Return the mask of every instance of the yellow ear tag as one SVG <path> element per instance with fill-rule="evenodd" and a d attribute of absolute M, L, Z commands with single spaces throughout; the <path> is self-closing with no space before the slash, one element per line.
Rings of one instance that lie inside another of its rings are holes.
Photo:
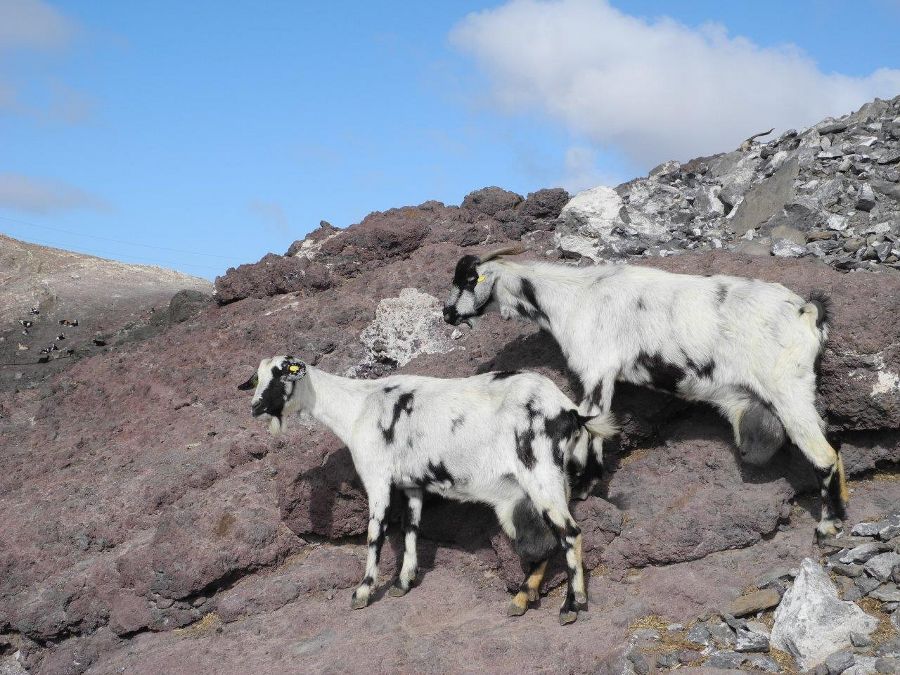
<path fill-rule="evenodd" d="M 477 278 L 477 283 L 481 283 L 485 281 L 486 280 L 486 276 L 484 275 L 479 275 L 478 280 Z"/>
<path fill-rule="evenodd" d="M 289 370 L 291 373 L 295 373 L 299 371 L 300 370 L 300 366 L 295 364 L 289 366 Z"/>

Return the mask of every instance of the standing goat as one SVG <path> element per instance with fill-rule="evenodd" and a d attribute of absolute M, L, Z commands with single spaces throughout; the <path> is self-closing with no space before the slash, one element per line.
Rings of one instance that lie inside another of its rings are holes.
<path fill-rule="evenodd" d="M 842 460 L 823 435 L 823 423 L 815 408 L 815 365 L 827 335 L 826 296 L 816 293 L 808 302 L 779 284 L 722 275 L 701 277 L 620 264 L 604 264 L 583 268 L 537 262 L 513 262 L 500 257 L 518 250 L 504 249 L 480 258 L 469 254 L 458 260 L 443 318 L 454 326 L 464 321 L 472 325 L 487 309 L 498 308 L 504 318 L 517 316 L 529 319 L 553 335 L 583 388 L 582 415 L 609 411 L 616 380 L 662 389 L 690 400 L 706 401 L 718 408 L 732 424 L 736 443 L 747 462 L 765 463 L 784 442 L 786 433 L 815 467 L 821 489 L 822 511 L 817 533 L 822 536 L 835 534 L 845 513 L 847 493 Z M 602 443 L 593 441 L 595 458 L 602 464 Z M 583 468 L 588 458 L 586 453 L 573 458 Z"/>
<path fill-rule="evenodd" d="M 530 564 L 528 575 L 509 607 L 509 615 L 521 615 L 536 598 L 549 557 L 559 544 L 567 557 L 568 591 L 560 612 L 560 623 L 572 622 L 587 604 L 582 563 L 582 532 L 569 512 L 567 466 L 574 451 L 586 454 L 590 436 L 610 437 L 615 431 L 608 414 L 591 417 L 579 416 L 575 405 L 548 378 L 530 373 L 490 373 L 458 380 L 399 375 L 376 380 L 355 380 L 325 373 L 289 355 L 263 359 L 254 375 L 238 388 L 255 391 L 251 406 L 252 416 L 271 415 L 270 432 L 280 433 L 284 415 L 304 410 L 331 429 L 348 447 L 369 499 L 368 552 L 365 576 L 351 598 L 354 610 L 367 606 L 377 578 L 379 556 L 386 529 L 386 516 L 392 486 L 404 491 L 406 499 L 404 555 L 400 574 L 390 594 L 403 595 L 409 590 L 417 574 L 416 535 L 421 513 L 423 489 L 453 499 L 486 503 L 494 509 L 504 531 L 512 538 L 523 561 Z"/>

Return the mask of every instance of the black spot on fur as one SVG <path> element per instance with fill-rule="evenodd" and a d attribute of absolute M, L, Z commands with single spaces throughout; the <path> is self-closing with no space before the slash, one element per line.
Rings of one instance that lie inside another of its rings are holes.
<path fill-rule="evenodd" d="M 643 298 L 642 297 L 637 299 L 636 306 L 638 310 L 644 310 L 646 309 L 646 305 Z"/>
<path fill-rule="evenodd" d="M 536 462 L 533 445 L 535 434 L 534 429 L 530 426 L 521 434 L 517 431 L 515 432 L 516 450 L 517 456 L 525 468 L 529 469 L 533 468 Z"/>
<path fill-rule="evenodd" d="M 545 522 L 550 529 L 554 531 L 561 545 L 565 546 L 564 539 L 574 538 L 578 536 L 581 532 L 580 528 L 573 522 L 568 522 L 564 528 L 560 528 L 553 524 L 547 511 L 543 511 L 542 516 Z"/>
<path fill-rule="evenodd" d="M 558 547 L 558 541 L 557 537 L 538 512 L 531 500 L 526 497 L 517 502 L 513 510 L 512 521 L 516 531 L 516 537 L 513 543 L 515 550 L 522 560 L 526 562 L 540 562 L 548 558 L 555 553 Z"/>
<path fill-rule="evenodd" d="M 361 585 L 369 586 L 373 585 L 374 581 L 374 580 L 371 576 L 367 575 L 366 575 L 363 580 L 362 579 Z"/>
<path fill-rule="evenodd" d="M 400 395 L 394 405 L 392 415 L 392 419 L 388 428 L 382 428 L 382 432 L 386 443 L 390 444 L 394 442 L 395 432 L 396 425 L 402 413 L 404 412 L 411 416 L 413 408 L 414 394 L 411 392 L 407 392 Z"/>
<path fill-rule="evenodd" d="M 723 304 L 727 297 L 729 291 L 727 285 L 723 283 L 718 284 L 716 292 L 718 304 Z"/>
<path fill-rule="evenodd" d="M 602 401 L 602 383 L 598 383 L 594 388 L 591 393 L 590 399 L 593 405 L 600 405 Z"/>
<path fill-rule="evenodd" d="M 429 462 L 428 467 L 428 472 L 432 479 L 432 482 L 446 483 L 453 484 L 454 480 L 442 461 L 436 464 Z"/>
<path fill-rule="evenodd" d="M 459 260 L 456 266 L 452 283 L 461 290 L 473 290 L 476 284 L 478 276 L 477 267 L 480 261 L 479 257 L 472 255 L 466 255 Z"/>
<path fill-rule="evenodd" d="M 715 367 L 714 363 L 711 359 L 699 364 L 691 359 L 690 357 L 685 356 L 686 364 L 687 369 L 693 373 L 697 378 L 711 378 Z"/>
<path fill-rule="evenodd" d="M 499 371 L 491 373 L 493 380 L 501 380 L 509 378 L 520 374 L 520 371 Z"/>
<path fill-rule="evenodd" d="M 679 366 L 664 359 L 661 355 L 657 354 L 650 355 L 645 352 L 641 351 L 638 356 L 636 363 L 644 368 L 647 372 L 651 379 L 652 386 L 659 389 L 672 392 L 677 391 L 677 385 L 686 375 L 685 371 Z"/>
<path fill-rule="evenodd" d="M 783 426 L 768 404 L 755 396 L 753 401 L 749 405 L 741 417 L 739 428 L 741 441 L 740 446 L 741 457 L 745 462 L 756 465 L 765 464 L 783 445 L 785 441 L 785 432 Z"/>
<path fill-rule="evenodd" d="M 272 377 L 266 389 L 262 392 L 256 408 L 261 413 L 266 413 L 274 417 L 280 418 L 286 401 L 286 388 L 285 383 L 282 379 L 284 372 L 280 367 L 275 366 L 271 369 Z"/>
<path fill-rule="evenodd" d="M 543 319 L 545 321 L 549 321 L 547 314 L 543 310 L 540 306 L 536 297 L 536 291 L 533 283 L 529 279 L 525 278 L 521 280 L 521 292 L 522 296 L 532 308 L 531 311 L 533 315 L 529 317 L 533 320 Z"/>
<path fill-rule="evenodd" d="M 846 516 L 845 505 L 841 498 L 839 477 L 835 467 L 828 469 L 820 470 L 816 470 L 824 503 L 822 507 L 826 508 L 830 517 L 843 520 Z"/>
<path fill-rule="evenodd" d="M 828 321 L 831 305 L 831 299 L 829 295 L 823 291 L 819 290 L 815 290 L 810 294 L 808 302 L 816 306 L 817 311 L 816 326 L 819 328 Z"/>
<path fill-rule="evenodd" d="M 460 415 L 451 419 L 451 433 L 456 433 L 457 429 L 465 422 L 465 415 Z"/>
<path fill-rule="evenodd" d="M 565 459 L 565 449 L 579 430 L 582 424 L 582 418 L 576 410 L 568 410 L 562 409 L 559 414 L 553 417 L 548 417 L 545 421 L 545 431 L 551 442 L 554 462 L 562 469 Z"/>
<path fill-rule="evenodd" d="M 395 390 L 400 386 L 398 385 L 393 385 L 389 386 L 385 386 L 382 391 L 386 394 L 388 394 Z"/>

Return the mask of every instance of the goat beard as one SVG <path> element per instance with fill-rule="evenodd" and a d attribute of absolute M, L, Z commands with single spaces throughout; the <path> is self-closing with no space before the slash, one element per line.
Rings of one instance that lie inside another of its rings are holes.
<path fill-rule="evenodd" d="M 282 433 L 283 429 L 283 422 L 281 416 L 272 416 L 269 422 L 268 430 L 272 436 L 277 436 Z"/>

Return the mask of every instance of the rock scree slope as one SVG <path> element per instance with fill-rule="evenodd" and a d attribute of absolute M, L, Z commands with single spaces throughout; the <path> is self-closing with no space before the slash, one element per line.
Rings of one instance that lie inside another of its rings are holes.
<path fill-rule="evenodd" d="M 621 259 L 687 273 L 726 273 L 779 282 L 804 295 L 821 288 L 832 295 L 832 329 L 821 363 L 820 406 L 853 480 L 849 520 L 880 519 L 900 504 L 900 275 L 896 269 L 900 205 L 889 185 L 897 185 L 900 99 L 875 102 L 844 118 L 771 142 L 676 166 L 672 163 L 609 192 L 591 191 L 573 198 L 560 188 L 523 196 L 499 188 L 476 190 L 457 207 L 430 202 L 371 215 L 343 231 L 325 223 L 288 252 L 239 266 L 216 280 L 216 304 L 183 297 L 154 331 L 124 338 L 28 381 L 39 385 L 0 389 L 0 660 L 36 673 L 488 670 L 493 673 L 564 668 L 573 672 L 641 672 L 634 633 L 652 621 L 692 622 L 742 595 L 750 579 L 821 555 L 811 540 L 817 502 L 811 468 L 789 447 L 764 467 L 743 466 L 736 456 L 726 423 L 710 410 L 659 393 L 620 386 L 613 406 L 622 426 L 621 439 L 609 446 L 607 472 L 597 494 L 573 507 L 585 534 L 585 563 L 590 571 L 591 610 L 568 629 L 555 624 L 556 598 L 516 620 L 502 616 L 504 594 L 521 581 L 521 569 L 490 514 L 480 507 L 429 498 L 423 511 L 420 585 L 403 599 L 379 595 L 365 611 L 350 612 L 349 592 L 362 576 L 367 504 L 346 449 L 331 433 L 303 418 L 290 419 L 284 436 L 272 440 L 237 389 L 263 355 L 293 353 L 330 372 L 375 377 L 394 372 L 460 376 L 496 369 L 534 368 L 574 393 L 556 344 L 529 325 L 487 315 L 476 332 L 443 325 L 439 310 L 458 257 L 512 242 L 522 242 L 528 257 L 588 265 L 592 259 Z M 4 315 L 5 330 L 36 302 L 23 292 Z M 396 561 L 389 545 L 382 564 L 383 580 L 390 580 Z M 813 243 L 837 242 L 854 263 Z M 587 201 L 602 192 L 602 206 L 574 214 Z M 546 590 L 555 595 L 563 572 L 553 570 Z M 742 234 L 725 221 L 743 208 Z M 783 255 L 776 227 L 798 255 Z M 698 649 L 694 666 L 713 656 Z"/>

